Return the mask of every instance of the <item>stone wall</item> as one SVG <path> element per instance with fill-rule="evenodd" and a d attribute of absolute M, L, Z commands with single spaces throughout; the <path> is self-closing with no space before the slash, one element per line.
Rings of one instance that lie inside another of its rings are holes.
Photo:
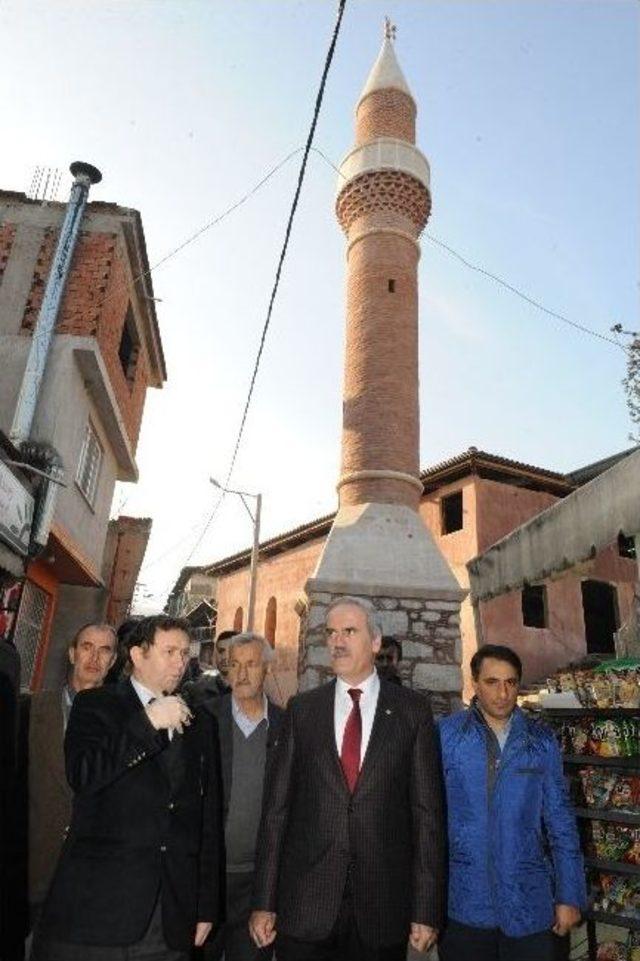
<path fill-rule="evenodd" d="M 434 713 L 438 715 L 447 714 L 461 707 L 462 674 L 461 669 L 462 646 L 460 631 L 460 601 L 382 597 L 362 598 L 373 604 L 381 616 L 383 633 L 392 635 L 402 642 L 403 659 L 400 665 L 400 672 L 404 685 L 429 693 Z M 301 620 L 298 672 L 300 691 L 311 689 L 328 680 L 333 676 L 325 640 L 324 627 L 328 605 L 340 595 L 325 593 L 310 593 L 308 600 L 308 607 Z"/>

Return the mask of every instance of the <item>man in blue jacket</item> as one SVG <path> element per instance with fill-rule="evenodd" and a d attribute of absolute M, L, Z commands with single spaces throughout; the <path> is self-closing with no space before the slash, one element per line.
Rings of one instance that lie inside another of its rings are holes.
<path fill-rule="evenodd" d="M 440 720 L 442 759 L 448 809 L 449 875 L 448 925 L 439 948 L 441 961 L 554 961 L 563 936 L 578 923 L 586 901 L 584 871 L 575 819 L 566 790 L 559 747 L 550 728 L 528 716 L 515 705 L 523 668 L 517 654 L 508 647 L 486 644 L 472 657 L 471 668 L 475 696 L 470 707 Z"/>

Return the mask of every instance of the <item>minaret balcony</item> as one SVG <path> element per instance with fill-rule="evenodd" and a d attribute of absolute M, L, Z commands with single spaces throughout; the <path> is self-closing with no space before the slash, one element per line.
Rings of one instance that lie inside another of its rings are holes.
<path fill-rule="evenodd" d="M 338 197 L 350 182 L 366 173 L 391 170 L 405 173 L 417 180 L 429 191 L 430 187 L 430 168 L 426 157 L 413 145 L 395 138 L 381 137 L 355 148 L 348 153 L 340 165 L 337 192 Z"/>

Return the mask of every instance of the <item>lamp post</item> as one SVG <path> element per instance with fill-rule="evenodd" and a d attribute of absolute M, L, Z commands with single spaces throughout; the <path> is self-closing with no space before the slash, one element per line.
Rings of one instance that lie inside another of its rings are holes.
<path fill-rule="evenodd" d="M 251 556 L 247 623 L 247 631 L 253 631 L 254 623 L 256 592 L 261 512 L 262 494 L 253 494 L 237 490 L 229 489 L 223 486 L 216 480 L 210 476 L 210 483 L 224 493 L 235 494 L 240 497 L 245 508 L 251 519 L 253 526 L 253 542 Z M 247 497 L 254 498 L 256 502 L 255 515 L 253 514 L 246 501 Z"/>

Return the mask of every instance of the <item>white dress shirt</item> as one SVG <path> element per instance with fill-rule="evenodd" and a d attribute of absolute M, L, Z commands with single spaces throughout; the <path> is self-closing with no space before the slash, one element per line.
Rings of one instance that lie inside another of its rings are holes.
<path fill-rule="evenodd" d="M 336 744 L 338 755 L 341 755 L 343 738 L 347 721 L 353 707 L 353 700 L 347 692 L 351 689 L 360 689 L 362 693 L 359 701 L 362 723 L 362 733 L 360 757 L 360 766 L 362 766 L 370 738 L 377 705 L 380 688 L 380 680 L 375 668 L 371 675 L 358 685 L 350 685 L 340 678 L 336 679 L 334 710 L 334 720 Z"/>

